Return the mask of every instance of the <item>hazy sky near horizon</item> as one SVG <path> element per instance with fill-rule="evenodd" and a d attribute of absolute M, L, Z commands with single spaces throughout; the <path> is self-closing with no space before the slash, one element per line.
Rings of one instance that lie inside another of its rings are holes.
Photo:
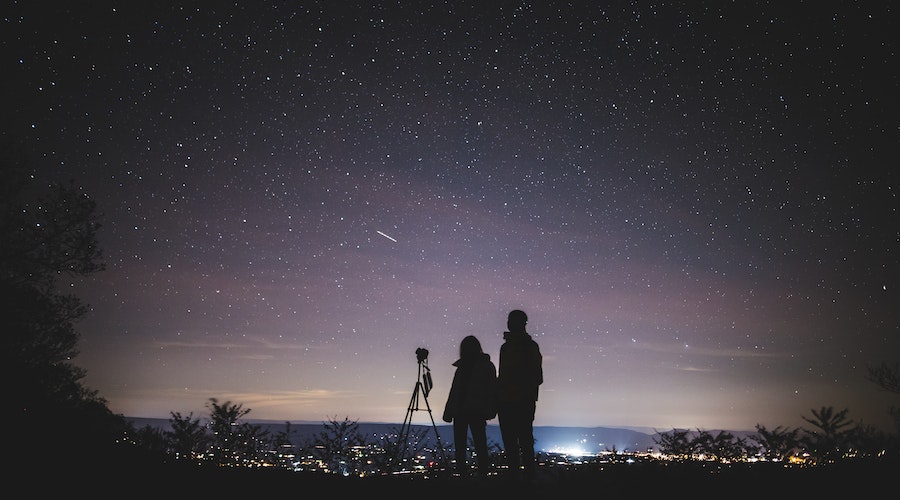
<path fill-rule="evenodd" d="M 205 416 L 209 398 L 243 404 L 253 418 L 277 420 L 403 422 L 418 376 L 416 348 L 427 348 L 434 388 L 427 401 L 439 423 L 461 338 L 475 334 L 496 363 L 508 310 L 523 308 L 545 359 L 536 425 L 728 429 L 803 425 L 812 408 L 849 408 L 849 418 L 884 427 L 896 398 L 865 379 L 867 365 L 898 359 L 898 110 L 894 5 L 888 2 L 505 2 L 281 2 L 91 2 L 83 5 L 12 2 L 3 15 L 4 139 L 25 146 L 28 162 L 42 180 L 72 180 L 97 202 L 107 271 L 64 284 L 91 306 L 75 362 L 89 371 L 85 382 L 124 416 L 168 418 L 172 412 Z M 413 423 L 428 423 L 428 413 L 417 412 Z"/>

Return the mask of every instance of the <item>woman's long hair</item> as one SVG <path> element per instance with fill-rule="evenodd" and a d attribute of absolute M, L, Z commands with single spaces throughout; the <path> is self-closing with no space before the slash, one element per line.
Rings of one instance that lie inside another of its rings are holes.
<path fill-rule="evenodd" d="M 467 360 L 476 358 L 479 355 L 483 353 L 482 347 L 479 340 L 474 335 L 468 335 L 460 342 L 460 359 L 464 359 Z"/>

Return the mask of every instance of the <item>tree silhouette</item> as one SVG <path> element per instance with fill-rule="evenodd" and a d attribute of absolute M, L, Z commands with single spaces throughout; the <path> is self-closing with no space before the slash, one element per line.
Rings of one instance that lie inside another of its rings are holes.
<path fill-rule="evenodd" d="M 779 426 L 770 431 L 764 425 L 756 424 L 756 434 L 751 435 L 751 439 L 758 444 L 763 457 L 770 461 L 783 461 L 800 447 L 799 437 L 800 429 L 789 429 Z"/>
<path fill-rule="evenodd" d="M 806 430 L 805 441 L 815 459 L 827 462 L 831 462 L 839 458 L 847 445 L 848 437 L 852 435 L 854 422 L 847 417 L 848 409 L 844 409 L 836 412 L 833 407 L 823 407 L 819 410 L 811 409 L 814 418 L 800 416 L 807 422 L 816 427 L 811 430 Z"/>
<path fill-rule="evenodd" d="M 207 406 L 210 410 L 210 429 L 212 433 L 212 446 L 210 452 L 212 461 L 218 465 L 229 466 L 249 465 L 250 461 L 254 459 L 253 455 L 258 449 L 256 443 L 265 437 L 264 433 L 256 426 L 238 421 L 252 411 L 248 409 L 244 409 L 242 404 L 232 404 L 229 400 L 219 405 L 217 398 L 210 398 Z"/>
<path fill-rule="evenodd" d="M 192 461 L 197 460 L 211 442 L 210 438 L 205 427 L 199 418 L 194 419 L 192 413 L 186 416 L 182 416 L 180 412 L 171 412 L 169 421 L 171 428 L 167 435 L 169 439 L 170 449 L 176 460 Z"/>
<path fill-rule="evenodd" d="M 674 428 L 669 433 L 657 433 L 653 439 L 662 454 L 668 456 L 672 459 L 678 461 L 682 461 L 691 460 L 694 454 L 694 444 L 689 437 L 690 431 L 686 429 L 680 430 Z"/>
<path fill-rule="evenodd" d="M 132 431 L 133 441 L 136 448 L 134 455 L 136 459 L 132 466 L 136 468 L 140 468 L 163 465 L 170 462 L 173 454 L 172 449 L 170 433 L 160 428 L 148 424 L 138 429 Z"/>
<path fill-rule="evenodd" d="M 98 219 L 95 202 L 72 183 L 57 183 L 49 187 L 40 184 L 13 155 L 5 155 L 0 162 L 0 176 L 4 181 L 0 190 L 0 296 L 0 310 L 4 323 L 4 335 L 0 336 L 0 362 L 9 374 L 3 378 L 5 393 L 12 404 L 7 428 L 16 429 L 8 443 L 12 451 L 19 454 L 44 454 L 47 447 L 53 446 L 58 435 L 67 435 L 69 448 L 102 456 L 118 446 L 128 429 L 126 420 L 110 412 L 104 399 L 81 383 L 87 372 L 73 363 L 79 352 L 77 347 L 80 337 L 74 326 L 89 310 L 75 295 L 61 293 L 60 278 L 84 276 L 103 270 L 102 255 L 97 243 Z"/>
<path fill-rule="evenodd" d="M 323 423 L 323 431 L 315 435 L 311 447 L 315 456 L 327 465 L 330 473 L 347 476 L 357 474 L 361 466 L 358 455 L 354 449 L 365 445 L 365 440 L 359 431 L 358 422 L 345 417 L 343 421 L 339 421 L 334 417 Z"/>
<path fill-rule="evenodd" d="M 235 434 L 234 448 L 235 454 L 242 465 L 249 467 L 257 467 L 270 466 L 274 457 L 270 454 L 274 447 L 272 438 L 269 431 L 261 426 L 247 422 L 242 422 L 237 427 Z"/>
<path fill-rule="evenodd" d="M 900 394 L 900 361 L 895 361 L 891 363 L 884 362 L 879 365 L 871 366 L 867 367 L 868 373 L 866 378 L 886 390 L 896 394 Z"/>
<path fill-rule="evenodd" d="M 900 395 L 900 361 L 895 361 L 891 363 L 883 362 L 880 365 L 868 366 L 866 378 L 888 392 Z M 893 419 L 895 430 L 900 434 L 900 407 L 891 405 L 888 410 Z"/>
<path fill-rule="evenodd" d="M 719 431 L 715 436 L 707 431 L 698 429 L 696 434 L 690 441 L 690 448 L 696 453 L 704 455 L 706 459 L 722 462 L 730 462 L 742 459 L 746 456 L 746 441 L 742 438 L 736 438 L 732 433 L 725 431 Z"/>
<path fill-rule="evenodd" d="M 292 425 L 290 421 L 284 421 L 285 426 L 284 430 L 276 432 L 271 440 L 275 455 L 273 458 L 273 465 L 284 468 L 292 469 L 294 466 L 293 462 L 296 457 L 295 453 L 297 450 L 291 439 L 292 430 L 291 429 Z"/>

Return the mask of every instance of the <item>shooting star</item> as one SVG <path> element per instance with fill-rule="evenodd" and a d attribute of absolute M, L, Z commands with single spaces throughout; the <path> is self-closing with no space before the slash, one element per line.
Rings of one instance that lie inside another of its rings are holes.
<path fill-rule="evenodd" d="M 397 242 L 397 240 L 390 236 L 379 230 L 376 230 L 377 233 L 386 238 L 394 242 Z"/>

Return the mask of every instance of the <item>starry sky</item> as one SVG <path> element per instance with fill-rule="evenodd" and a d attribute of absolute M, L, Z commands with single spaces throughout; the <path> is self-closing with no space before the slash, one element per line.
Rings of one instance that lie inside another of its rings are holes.
<path fill-rule="evenodd" d="M 64 2 L 7 2 L 2 19 L 3 140 L 20 146 L 41 181 L 73 181 L 97 202 L 106 271 L 60 283 L 92 307 L 78 326 L 84 381 L 118 413 L 133 417 L 208 416 L 208 398 L 242 404 L 258 420 L 404 422 L 419 375 L 416 348 L 426 348 L 434 388 L 413 417 L 414 423 L 439 422 L 462 337 L 475 334 L 496 363 L 509 310 L 524 309 L 545 365 L 535 425 L 752 430 L 755 425 L 796 427 L 821 407 L 847 408 L 853 420 L 889 429 L 887 409 L 898 401 L 865 378 L 867 367 L 900 357 L 898 312 L 898 91 L 895 5 L 889 2 Z"/>

